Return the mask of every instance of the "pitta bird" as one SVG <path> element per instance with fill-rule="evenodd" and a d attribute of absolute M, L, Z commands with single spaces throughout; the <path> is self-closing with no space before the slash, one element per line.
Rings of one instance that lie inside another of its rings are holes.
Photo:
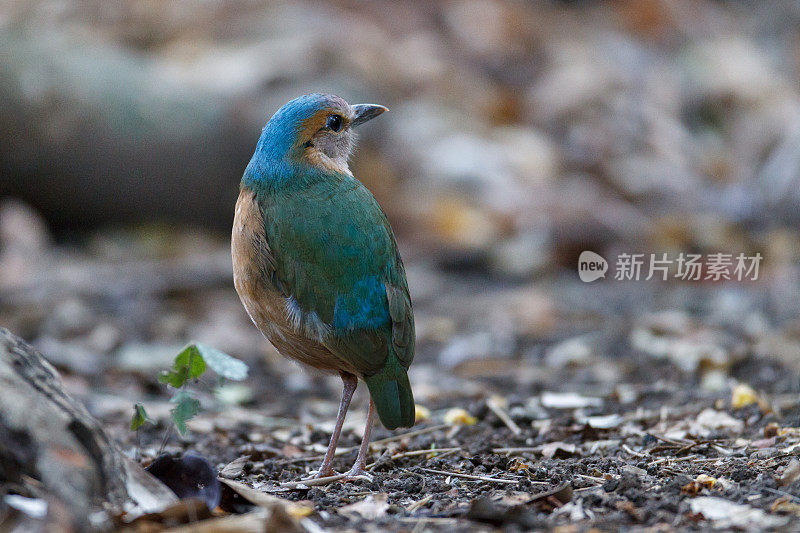
<path fill-rule="evenodd" d="M 370 404 L 364 436 L 355 463 L 347 477 L 363 476 L 374 412 L 388 429 L 413 426 L 415 413 L 413 396 L 407 373 L 414 356 L 415 336 L 413 314 L 404 267 L 388 219 L 369 190 L 354 177 L 347 163 L 355 143 L 355 128 L 388 110 L 384 106 L 369 104 L 350 105 L 337 95 L 309 94 L 292 100 L 279 109 L 265 126 L 241 181 L 232 235 L 232 252 L 235 288 L 252 321 L 282 355 L 324 372 L 340 374 L 344 387 L 334 430 L 317 478 L 333 475 L 332 462 L 346 412 L 360 377 L 369 388 Z"/>

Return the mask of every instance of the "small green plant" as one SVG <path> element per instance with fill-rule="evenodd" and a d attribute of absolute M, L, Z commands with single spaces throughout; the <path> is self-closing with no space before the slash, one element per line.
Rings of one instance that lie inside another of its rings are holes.
<path fill-rule="evenodd" d="M 136 403 L 134 406 L 134 414 L 131 420 L 130 427 L 130 431 L 137 431 L 147 423 L 153 423 L 152 419 L 148 415 L 144 407 L 141 403 Z"/>
<path fill-rule="evenodd" d="M 198 343 L 186 345 L 175 358 L 171 368 L 160 373 L 158 381 L 176 390 L 169 402 L 175 405 L 170 411 L 173 425 L 169 427 L 162 443 L 162 450 L 168 440 L 173 426 L 182 437 L 187 431 L 187 422 L 197 415 L 200 409 L 200 403 L 188 385 L 199 381 L 209 368 L 215 372 L 223 380 L 241 381 L 247 377 L 248 368 L 245 363 L 214 348 Z M 153 423 L 142 404 L 137 402 L 134 407 L 134 412 L 130 425 L 130 429 L 137 432 L 137 441 L 139 430 L 147 423 Z"/>

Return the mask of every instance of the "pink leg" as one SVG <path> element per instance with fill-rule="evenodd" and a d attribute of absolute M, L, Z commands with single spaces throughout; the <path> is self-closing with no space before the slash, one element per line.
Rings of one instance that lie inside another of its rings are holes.
<path fill-rule="evenodd" d="M 358 384 L 358 380 L 356 376 L 346 373 L 341 373 L 341 377 L 343 381 L 343 391 L 335 425 L 324 459 L 319 471 L 315 477 L 319 478 L 324 477 L 331 476 L 335 474 L 331 466 L 346 414 L 355 390 Z"/>
<path fill-rule="evenodd" d="M 362 476 L 370 477 L 366 470 L 366 456 L 368 451 L 371 431 L 373 425 L 374 413 L 374 404 L 371 398 L 369 408 L 369 409 L 363 438 L 356 461 L 352 468 L 347 472 L 346 476 L 351 477 Z"/>

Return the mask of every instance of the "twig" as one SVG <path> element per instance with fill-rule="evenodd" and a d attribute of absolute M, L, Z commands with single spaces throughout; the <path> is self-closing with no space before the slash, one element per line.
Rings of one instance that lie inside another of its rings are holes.
<path fill-rule="evenodd" d="M 603 484 L 608 480 L 598 477 L 580 474 L 577 474 L 577 477 L 583 478 L 598 483 Z"/>
<path fill-rule="evenodd" d="M 516 435 L 521 434 L 521 429 L 510 417 L 500 405 L 495 398 L 491 397 L 486 400 L 487 407 Z"/>
<path fill-rule="evenodd" d="M 622 444 L 622 448 L 628 453 L 631 455 L 642 458 L 647 457 L 647 455 L 639 452 L 637 452 L 632 449 L 626 444 Z"/>
<path fill-rule="evenodd" d="M 508 454 L 517 453 L 540 453 L 542 449 L 542 446 L 535 447 L 517 447 L 499 448 L 495 448 L 491 451 L 494 453 L 504 453 Z"/>
<path fill-rule="evenodd" d="M 438 517 L 398 517 L 395 519 L 402 522 L 421 523 L 428 523 L 435 524 L 448 525 L 457 524 L 460 520 L 456 518 Z"/>
<path fill-rule="evenodd" d="M 433 500 L 433 494 L 429 494 L 429 495 L 421 499 L 416 501 L 410 505 L 407 509 L 407 511 L 412 513 L 419 509 L 428 503 Z"/>
<path fill-rule="evenodd" d="M 679 458 L 673 457 L 664 457 L 648 463 L 647 467 L 655 466 L 663 463 L 670 462 L 670 461 L 674 463 L 681 462 L 692 461 L 698 457 L 695 454 L 690 456 L 680 457 Z"/>
<path fill-rule="evenodd" d="M 448 452 L 450 453 L 462 450 L 460 447 L 454 447 L 452 448 L 427 449 L 407 451 L 398 453 L 391 456 L 391 460 L 397 459 L 416 456 L 421 455 L 433 454 Z"/>
<path fill-rule="evenodd" d="M 672 439 L 652 433 L 647 433 L 657 439 L 672 445 L 680 447 L 684 446 L 690 443 L 690 441 L 681 441 Z"/>
<path fill-rule="evenodd" d="M 437 470 L 420 467 L 419 469 L 425 472 L 442 475 L 472 480 L 481 481 L 502 483 L 511 484 L 518 484 L 520 480 L 513 480 L 489 477 L 487 476 L 480 476 Z"/>
<path fill-rule="evenodd" d="M 573 492 L 580 492 L 598 489 L 602 488 L 603 484 L 597 484 L 599 485 L 594 485 L 592 486 L 575 489 L 573 489 Z"/>
<path fill-rule="evenodd" d="M 313 478 L 291 482 L 285 482 L 278 485 L 282 488 L 294 489 L 307 487 L 327 485 L 344 479 L 362 479 L 369 480 L 370 478 L 363 476 L 351 476 L 347 474 L 338 474 L 336 475 L 318 478 Z"/>
<path fill-rule="evenodd" d="M 413 437 L 449 427 L 446 425 L 438 425 L 393 436 L 383 439 L 374 441 L 369 444 L 370 449 L 382 449 L 387 444 L 409 437 Z M 282 460 L 278 462 L 281 464 L 289 464 L 313 461 L 319 461 L 324 459 L 324 455 L 317 455 L 313 456 L 308 456 Z M 338 456 L 358 449 L 358 447 L 340 447 L 335 450 L 334 456 Z"/>
<path fill-rule="evenodd" d="M 790 493 L 769 487 L 762 487 L 762 490 L 766 490 L 773 493 L 786 497 L 787 497 L 797 502 L 800 502 L 800 498 Z"/>
<path fill-rule="evenodd" d="M 460 451 L 461 451 L 461 448 L 457 448 L 450 450 L 442 453 L 430 459 L 437 458 L 442 458 L 451 455 Z"/>

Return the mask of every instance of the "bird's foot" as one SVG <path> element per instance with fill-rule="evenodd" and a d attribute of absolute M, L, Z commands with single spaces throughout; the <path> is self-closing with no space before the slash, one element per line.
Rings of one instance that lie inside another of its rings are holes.
<path fill-rule="evenodd" d="M 373 476 L 367 472 L 364 466 L 356 464 L 349 471 L 344 474 L 346 480 L 362 480 L 371 481 L 373 480 Z"/>
<path fill-rule="evenodd" d="M 353 467 L 344 474 L 344 479 L 348 481 L 362 480 L 367 481 L 372 481 L 374 476 L 362 468 Z"/>
<path fill-rule="evenodd" d="M 292 482 L 286 482 L 279 485 L 283 488 L 293 489 L 310 487 L 315 486 L 323 486 L 337 482 L 344 482 L 360 480 L 369 481 L 373 481 L 373 476 L 365 471 L 363 466 L 355 466 L 350 470 L 343 474 L 338 474 L 331 469 L 329 474 L 327 471 L 323 476 L 321 471 L 311 477 Z"/>
<path fill-rule="evenodd" d="M 309 479 L 314 479 L 325 478 L 334 476 L 338 475 L 333 469 L 332 467 L 328 466 L 327 468 L 323 467 L 314 475 Z"/>

